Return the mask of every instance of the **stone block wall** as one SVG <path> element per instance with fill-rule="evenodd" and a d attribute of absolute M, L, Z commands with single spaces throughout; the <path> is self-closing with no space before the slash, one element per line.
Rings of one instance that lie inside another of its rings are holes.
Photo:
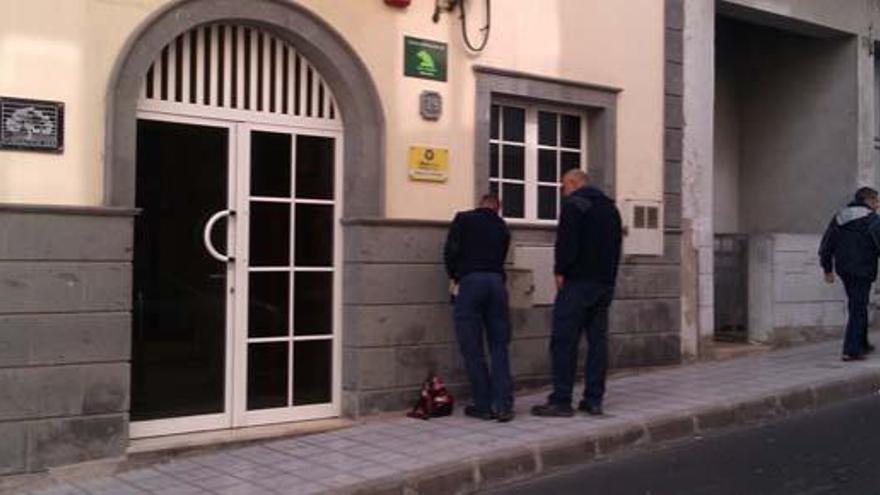
<path fill-rule="evenodd" d="M 440 373 L 455 393 L 467 395 L 466 378 L 456 342 L 442 254 L 448 224 L 444 222 L 370 219 L 348 221 L 345 225 L 343 355 L 344 408 L 347 415 L 356 416 L 409 407 L 421 382 L 431 370 Z M 630 367 L 676 363 L 680 358 L 680 310 L 679 237 L 673 233 L 667 236 L 665 257 L 628 258 L 621 270 L 616 301 L 612 308 L 610 350 L 612 367 Z M 548 345 L 551 328 L 552 306 L 511 309 L 512 330 L 511 361 L 517 385 L 521 387 L 544 385 L 550 382 Z M 513 243 L 552 245 L 555 233 L 551 227 L 513 227 Z"/>
<path fill-rule="evenodd" d="M 0 476 L 39 471 L 55 466 L 122 454 L 127 444 L 129 385 L 132 212 L 101 209 L 67 209 L 46 207 L 0 206 Z"/>

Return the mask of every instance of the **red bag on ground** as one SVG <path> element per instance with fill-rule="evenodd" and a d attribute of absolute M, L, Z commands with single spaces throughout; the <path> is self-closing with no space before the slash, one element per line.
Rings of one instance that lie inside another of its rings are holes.
<path fill-rule="evenodd" d="M 431 374 L 423 383 L 420 391 L 420 395 L 418 400 L 407 416 L 413 418 L 427 420 L 433 417 L 439 417 L 451 415 L 454 408 L 454 397 L 449 393 L 440 377 L 435 374 Z"/>

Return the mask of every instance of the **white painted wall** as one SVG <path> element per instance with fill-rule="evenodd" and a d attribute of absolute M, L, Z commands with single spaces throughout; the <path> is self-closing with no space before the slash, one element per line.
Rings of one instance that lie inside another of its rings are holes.
<path fill-rule="evenodd" d="M 749 339 L 760 342 L 775 342 L 820 332 L 826 335 L 843 334 L 843 327 L 846 322 L 846 300 L 844 291 L 839 281 L 832 286 L 825 283 L 820 271 L 817 250 L 822 236 L 815 235 L 763 234 L 750 237 L 749 276 Z"/>

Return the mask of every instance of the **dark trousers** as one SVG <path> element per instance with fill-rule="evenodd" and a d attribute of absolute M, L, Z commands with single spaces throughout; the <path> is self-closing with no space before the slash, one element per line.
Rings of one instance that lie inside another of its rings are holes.
<path fill-rule="evenodd" d="M 841 276 L 845 288 L 848 301 L 848 319 L 845 334 L 843 353 L 849 355 L 861 355 L 866 351 L 868 319 L 868 306 L 872 281 L 868 279 L 846 276 Z"/>
<path fill-rule="evenodd" d="M 511 335 L 508 308 L 508 296 L 503 276 L 497 273 L 485 272 L 475 272 L 464 276 L 459 282 L 459 291 L 455 301 L 454 314 L 457 338 L 464 361 L 474 400 L 475 407 L 481 412 L 512 410 L 513 405 L 512 381 L 509 362 L 508 347 Z M 491 375 L 487 366 L 484 348 L 484 338 L 487 343 L 491 362 Z"/>
<path fill-rule="evenodd" d="M 553 327 L 550 346 L 553 376 L 553 391 L 548 399 L 551 404 L 571 405 L 573 388 L 576 374 L 578 349 L 582 332 L 586 332 L 588 347 L 585 366 L 585 386 L 583 401 L 589 405 L 601 405 L 604 395 L 608 361 L 608 314 L 614 291 L 613 287 L 584 281 L 566 280 L 556 297 L 553 313 Z"/>

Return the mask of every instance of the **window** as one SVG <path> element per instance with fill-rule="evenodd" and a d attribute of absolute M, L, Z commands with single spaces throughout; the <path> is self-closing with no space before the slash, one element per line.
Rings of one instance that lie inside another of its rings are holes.
<path fill-rule="evenodd" d="M 558 218 L 560 199 L 560 177 L 569 170 L 575 168 L 584 168 L 584 131 L 583 118 L 578 114 L 544 107 L 515 104 L 496 103 L 491 106 L 489 153 L 490 160 L 489 175 L 490 191 L 499 195 L 502 202 L 503 216 L 509 219 L 520 219 L 534 221 L 552 221 Z"/>

